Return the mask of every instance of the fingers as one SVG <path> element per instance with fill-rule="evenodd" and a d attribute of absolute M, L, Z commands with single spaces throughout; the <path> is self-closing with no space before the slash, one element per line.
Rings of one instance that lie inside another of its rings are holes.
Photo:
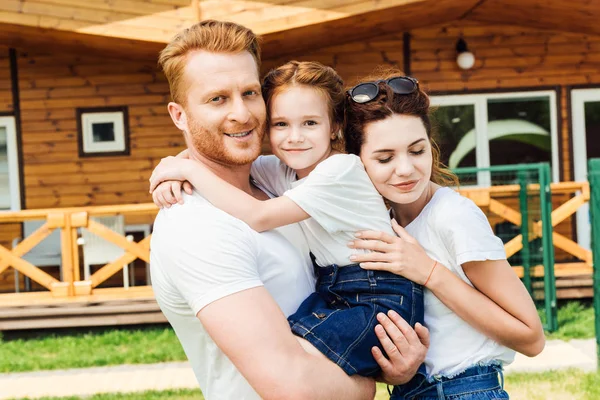
<path fill-rule="evenodd" d="M 358 249 L 362 249 L 369 250 L 382 253 L 388 252 L 393 250 L 393 246 L 385 242 L 378 240 L 356 240 L 348 242 L 348 247 Z"/>
<path fill-rule="evenodd" d="M 391 310 L 388 312 L 388 316 L 395 326 L 400 330 L 408 345 L 413 346 L 420 344 L 421 342 L 415 331 L 397 312 Z"/>
<path fill-rule="evenodd" d="M 396 242 L 397 237 L 384 232 L 378 231 L 366 230 L 364 231 L 360 231 L 355 233 L 356 237 L 361 239 L 374 240 L 381 241 L 388 244 L 392 244 Z"/>
<path fill-rule="evenodd" d="M 369 253 L 362 253 L 354 254 L 350 256 L 350 261 L 355 263 L 368 262 L 387 262 L 391 261 L 387 253 L 379 252 L 371 252 Z"/>
<path fill-rule="evenodd" d="M 429 348 L 430 342 L 430 338 L 429 331 L 426 327 L 419 323 L 415 323 L 415 331 L 421 343 L 427 348 Z"/>
<path fill-rule="evenodd" d="M 182 183 L 177 181 L 173 182 L 171 182 L 170 187 L 175 199 L 178 204 L 183 204 L 183 199 L 181 190 L 182 188 Z"/>
<path fill-rule="evenodd" d="M 179 198 L 183 199 L 182 198 L 180 188 L 182 183 L 178 182 L 165 182 L 158 186 L 152 193 L 153 202 L 159 207 L 161 208 L 165 207 L 168 208 L 172 205 L 178 203 L 177 195 L 173 193 L 179 188 Z"/>
<path fill-rule="evenodd" d="M 193 191 L 193 188 L 190 182 L 188 181 L 184 181 L 183 184 L 183 189 L 187 194 L 192 195 Z"/>
<path fill-rule="evenodd" d="M 389 263 L 383 262 L 360 262 L 359 264 L 362 269 L 368 270 L 372 270 L 389 271 L 390 267 Z"/>
<path fill-rule="evenodd" d="M 388 351 L 388 349 L 393 353 L 397 351 L 401 354 L 407 354 L 410 346 L 402 330 L 395 321 L 389 318 L 390 314 L 392 313 L 405 323 L 408 328 L 410 327 L 398 314 L 390 310 L 387 317 L 384 313 L 379 313 L 377 316 L 378 321 L 385 330 L 385 332 L 390 341 L 385 343 L 381 342 L 389 358 L 393 357 Z"/>
<path fill-rule="evenodd" d="M 406 240 L 411 242 L 415 242 L 416 240 L 411 236 L 408 233 L 405 229 L 397 223 L 395 219 L 392 219 L 392 228 L 401 239 Z"/>
<path fill-rule="evenodd" d="M 390 373 L 393 368 L 393 366 L 391 362 L 384 356 L 381 350 L 377 347 L 373 347 L 371 351 L 374 359 L 380 367 L 383 373 Z"/>

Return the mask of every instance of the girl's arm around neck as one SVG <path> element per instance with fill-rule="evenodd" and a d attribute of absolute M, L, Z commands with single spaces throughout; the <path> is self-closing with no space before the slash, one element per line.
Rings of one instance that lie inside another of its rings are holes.
<path fill-rule="evenodd" d="M 311 217 L 305 211 L 290 199 L 284 196 L 263 201 L 257 199 L 251 195 L 225 181 L 197 162 L 191 160 L 185 164 L 183 172 L 185 179 L 189 181 L 199 193 L 216 207 L 243 221 L 256 231 L 261 232 L 301 221 Z"/>

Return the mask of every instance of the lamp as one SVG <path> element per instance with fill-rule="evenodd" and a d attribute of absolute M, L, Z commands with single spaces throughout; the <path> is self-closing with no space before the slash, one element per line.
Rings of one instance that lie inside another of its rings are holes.
<path fill-rule="evenodd" d="M 475 58 L 473 54 L 468 49 L 466 41 L 462 37 L 458 39 L 456 46 L 457 56 L 456 60 L 457 64 L 461 69 L 466 70 L 471 69 L 475 62 Z"/>

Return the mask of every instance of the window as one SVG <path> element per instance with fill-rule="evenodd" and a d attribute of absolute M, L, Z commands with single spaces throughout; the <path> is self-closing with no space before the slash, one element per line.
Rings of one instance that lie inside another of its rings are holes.
<path fill-rule="evenodd" d="M 126 107 L 116 107 L 115 108 L 89 109 L 77 108 L 79 152 L 80 157 L 91 156 L 120 155 L 129 155 L 129 139 L 128 116 Z"/>
<path fill-rule="evenodd" d="M 16 129 L 14 117 L 0 117 L 0 210 L 10 210 L 15 211 L 20 209 L 19 166 L 17 152 L 16 133 Z"/>
<path fill-rule="evenodd" d="M 559 181 L 558 163 L 556 91 L 535 91 L 537 92 L 497 93 L 470 95 L 432 96 L 432 104 L 437 107 L 433 114 L 433 122 L 437 133 L 436 138 L 441 151 L 441 161 L 451 168 L 468 167 L 486 168 L 490 166 L 526 163 L 549 162 L 552 168 L 553 181 Z M 479 174 L 478 184 L 487 184 L 481 180 L 486 174 Z"/>

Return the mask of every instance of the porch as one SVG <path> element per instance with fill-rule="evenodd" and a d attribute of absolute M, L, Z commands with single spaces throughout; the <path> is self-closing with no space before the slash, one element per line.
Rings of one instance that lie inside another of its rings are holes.
<path fill-rule="evenodd" d="M 41 221 L 41 226 L 18 242 L 0 245 L 0 330 L 6 330 L 153 323 L 166 322 L 154 298 L 146 265 L 149 261 L 150 230 L 133 238 L 123 229 L 116 231 L 107 222 L 114 218 L 121 218 L 137 229 L 141 226 L 150 226 L 157 211 L 152 203 L 146 204 L 43 209 L 0 213 L 0 225 L 5 232 L 32 221 Z M 591 298 L 593 294 L 593 253 L 572 239 L 572 231 L 564 232 L 564 226 L 571 227 L 570 221 L 577 210 L 590 202 L 590 186 L 588 182 L 572 182 L 550 183 L 549 179 L 543 179 L 538 183 L 521 182 L 483 187 L 464 185 L 458 190 L 461 194 L 473 200 L 486 214 L 492 226 L 510 222 L 520 232 L 504 242 L 507 256 L 519 255 L 521 263 L 513 266 L 515 273 L 521 277 L 536 301 L 555 309 L 555 299 Z M 89 266 L 85 259 L 86 251 L 80 237 L 89 237 L 89 232 L 104 242 L 99 246 L 118 248 L 121 253 L 97 265 Z M 31 262 L 31 255 L 42 242 L 54 233 L 60 236 L 57 244 L 60 255 L 59 265 L 54 267 Z M 544 258 L 531 257 L 532 245 L 537 239 L 544 248 Z M 524 196 L 542 209 L 539 215 L 532 215 L 523 204 Z M 23 279 L 10 279 L 17 276 L 32 280 L 27 288 Z M 540 200 L 548 194 L 547 202 Z M 124 268 L 130 270 L 123 274 Z"/>

